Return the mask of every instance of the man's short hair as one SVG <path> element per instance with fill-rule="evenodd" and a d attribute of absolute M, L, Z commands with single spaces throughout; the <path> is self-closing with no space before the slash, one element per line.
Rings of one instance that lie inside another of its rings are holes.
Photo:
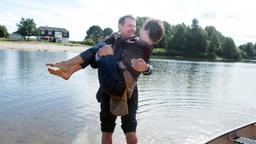
<path fill-rule="evenodd" d="M 131 15 L 127 15 L 120 17 L 120 18 L 118 22 L 118 24 L 124 25 L 126 17 L 127 18 L 131 18 L 129 19 L 135 20 L 135 18 Z"/>
<path fill-rule="evenodd" d="M 162 39 L 164 35 L 164 25 L 162 21 L 155 19 L 148 19 L 143 25 L 143 27 L 144 29 L 149 31 L 149 37 L 152 41 L 154 45 L 155 44 L 159 42 L 161 39 L 162 41 Z"/>

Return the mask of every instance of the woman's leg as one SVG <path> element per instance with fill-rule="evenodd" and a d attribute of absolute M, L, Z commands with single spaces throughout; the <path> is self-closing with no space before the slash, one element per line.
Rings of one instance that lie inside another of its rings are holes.
<path fill-rule="evenodd" d="M 81 66 L 79 65 L 75 65 L 71 66 L 67 71 L 64 71 L 60 69 L 54 70 L 56 69 L 48 68 L 48 72 L 52 74 L 60 77 L 66 80 L 68 80 L 72 74 L 81 69 Z"/>
<path fill-rule="evenodd" d="M 100 48 L 106 44 L 102 42 L 88 49 L 76 56 L 68 60 L 60 62 L 54 63 L 50 63 L 46 64 L 47 66 L 56 67 L 57 67 L 63 71 L 68 71 L 72 66 L 81 64 L 82 68 L 84 68 L 88 65 L 91 64 L 89 63 L 95 59 L 95 55 L 96 53 L 99 49 Z"/>
<path fill-rule="evenodd" d="M 123 94 L 125 87 L 125 83 L 123 77 L 122 72 L 119 68 L 117 64 L 117 62 L 114 56 L 112 55 L 107 56 L 101 57 L 101 61 L 99 62 L 98 73 L 98 77 L 100 85 L 105 93 L 109 94 L 113 94 L 119 96 L 120 96 Z"/>

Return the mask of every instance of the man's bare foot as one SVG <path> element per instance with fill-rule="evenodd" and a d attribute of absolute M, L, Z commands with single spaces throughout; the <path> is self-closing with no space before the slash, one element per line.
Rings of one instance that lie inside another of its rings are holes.
<path fill-rule="evenodd" d="M 56 63 L 47 63 L 46 66 L 55 67 L 56 67 L 65 72 L 68 71 L 69 67 L 68 66 L 65 62 L 60 62 Z"/>
<path fill-rule="evenodd" d="M 56 69 L 48 68 L 48 72 L 51 74 L 58 76 L 66 80 L 68 80 L 70 77 L 70 75 L 69 75 L 64 71 L 60 69 Z"/>

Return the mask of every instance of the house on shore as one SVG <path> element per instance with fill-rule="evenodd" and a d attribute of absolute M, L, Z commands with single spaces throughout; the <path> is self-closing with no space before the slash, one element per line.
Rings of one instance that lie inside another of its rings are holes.
<path fill-rule="evenodd" d="M 60 43 L 64 43 L 68 42 L 69 35 L 69 31 L 64 28 L 51 27 L 45 26 L 41 26 L 37 29 L 39 29 L 39 33 L 38 40 L 43 41 L 43 40 L 47 41 Z"/>
<path fill-rule="evenodd" d="M 9 35 L 9 40 L 16 41 L 20 41 L 25 39 L 19 34 L 20 33 L 14 32 L 13 33 Z"/>

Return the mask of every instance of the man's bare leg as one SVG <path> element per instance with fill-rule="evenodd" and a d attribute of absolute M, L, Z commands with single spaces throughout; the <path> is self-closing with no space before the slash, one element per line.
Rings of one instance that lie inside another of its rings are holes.
<path fill-rule="evenodd" d="M 64 71 L 60 69 L 55 70 L 51 68 L 48 68 L 49 73 L 53 74 L 54 75 L 58 76 L 66 80 L 68 80 L 72 74 L 81 69 L 81 66 L 77 64 L 78 65 L 74 65 L 70 67 L 67 71 Z"/>
<path fill-rule="evenodd" d="M 130 133 L 126 133 L 125 136 L 126 136 L 126 140 L 127 144 L 137 144 L 137 140 L 138 142 L 137 137 L 137 136 L 135 132 L 128 132 Z"/>
<path fill-rule="evenodd" d="M 102 139 L 102 144 L 112 144 L 112 133 L 104 132 L 102 132 L 102 137 L 101 141 Z"/>

